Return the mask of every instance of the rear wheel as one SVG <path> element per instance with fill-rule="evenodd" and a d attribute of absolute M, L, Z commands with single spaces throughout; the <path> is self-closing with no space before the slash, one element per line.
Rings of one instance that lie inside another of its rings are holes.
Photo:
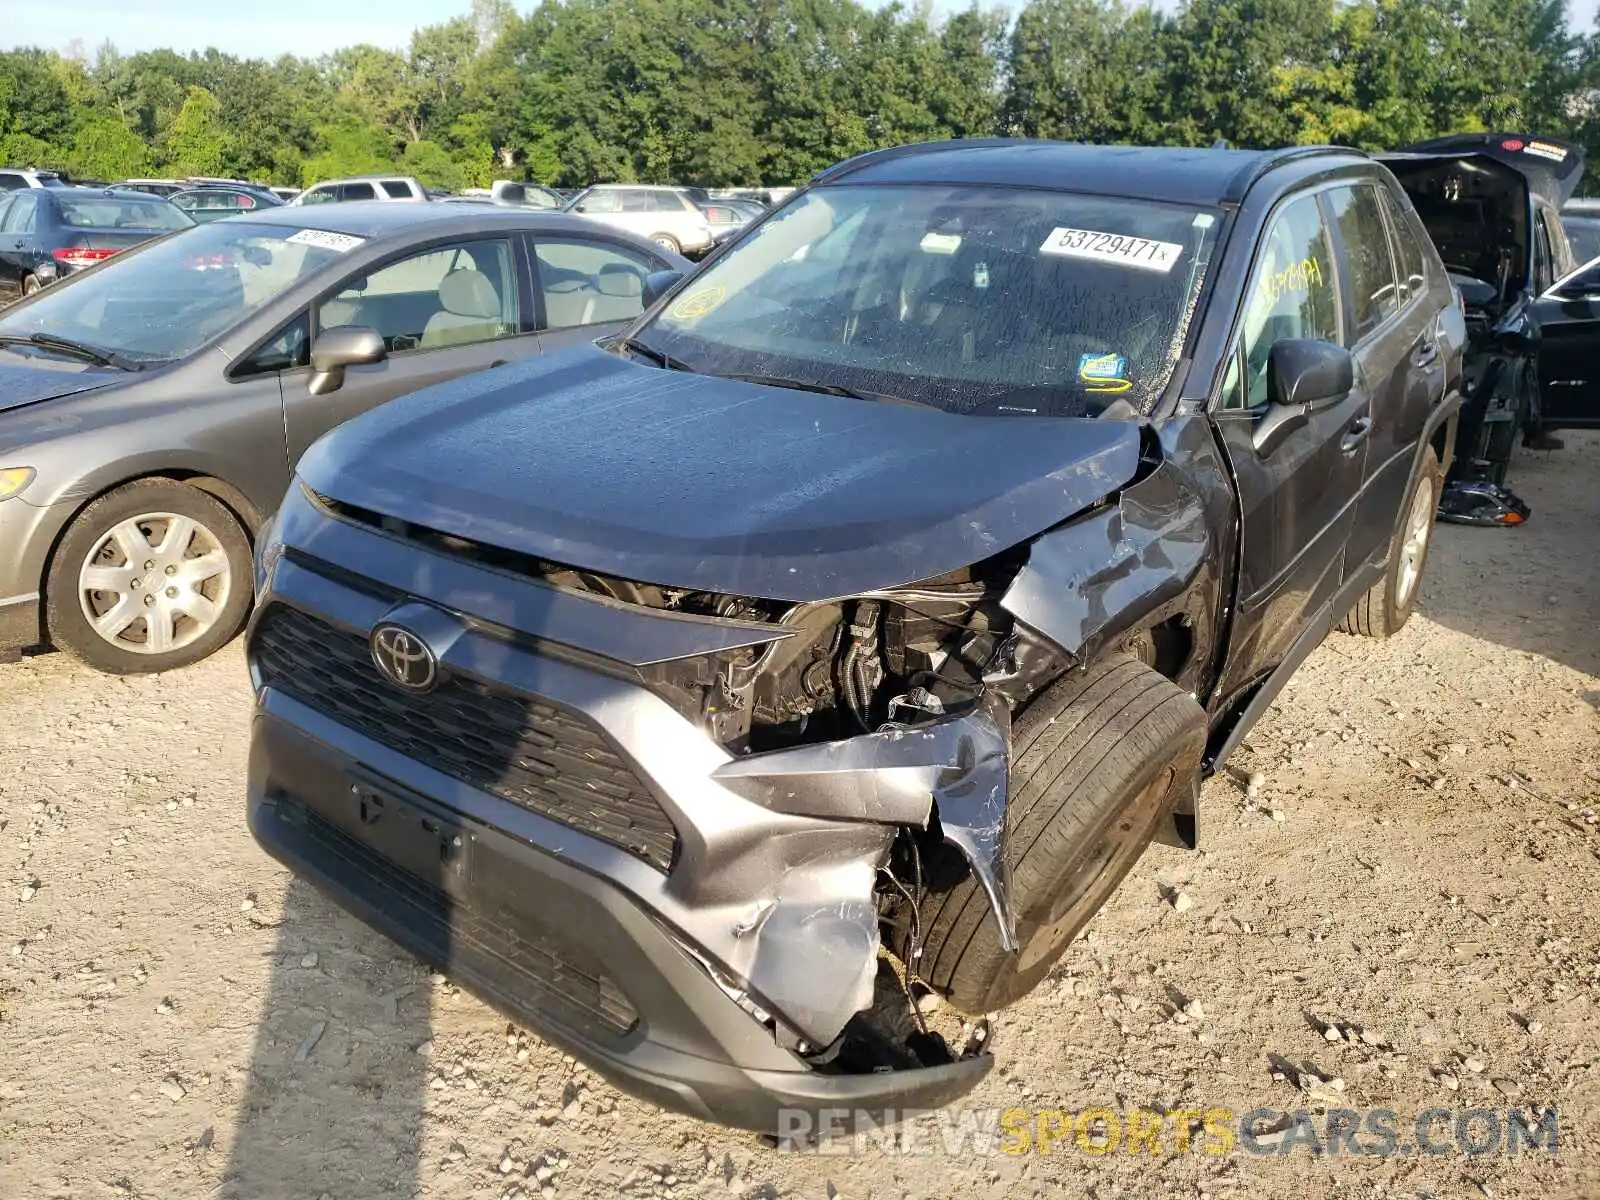
<path fill-rule="evenodd" d="M 29 274 L 24 276 L 22 283 L 22 292 L 25 297 L 34 295 L 42 290 L 42 285 L 35 275 Z"/>
<path fill-rule="evenodd" d="M 1431 541 L 1442 483 L 1442 471 L 1433 448 L 1424 447 L 1422 460 L 1402 508 L 1402 517 L 1391 544 L 1383 578 L 1362 597 L 1340 623 L 1340 629 L 1347 633 L 1383 639 L 1393 635 L 1405 624 L 1415 607 Z"/>
<path fill-rule="evenodd" d="M 1207 731 L 1205 712 L 1177 685 L 1130 656 L 1114 655 L 1068 675 L 1031 703 L 1014 725 L 1005 844 L 1011 875 L 1010 897 L 1020 949 L 1015 955 L 1001 947 L 993 911 L 971 875 L 924 905 L 923 979 L 965 1013 L 986 1013 L 1011 1005 L 1034 988 L 1138 860 L 1181 789 L 1189 787 L 1199 769 Z"/>
<path fill-rule="evenodd" d="M 51 560 L 45 612 L 52 642 L 99 670 L 120 674 L 157 672 L 198 662 L 230 640 L 242 626 L 251 602 L 251 552 L 246 534 L 229 510 L 210 495 L 175 481 L 154 479 L 133 482 L 94 501 L 71 524 Z"/>
<path fill-rule="evenodd" d="M 651 240 L 660 247 L 674 254 L 682 254 L 681 246 L 677 239 L 669 234 L 659 233 L 651 236 Z"/>

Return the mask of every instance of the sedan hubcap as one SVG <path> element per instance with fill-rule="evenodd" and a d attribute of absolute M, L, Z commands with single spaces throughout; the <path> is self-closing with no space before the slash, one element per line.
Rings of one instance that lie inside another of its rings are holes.
<path fill-rule="evenodd" d="M 79 596 L 83 614 L 97 635 L 120 650 L 143 654 L 161 654 L 184 648 L 208 632 L 218 621 L 227 604 L 233 582 L 228 556 L 213 532 L 191 518 L 171 513 L 151 513 L 124 520 L 105 533 L 80 568 Z"/>
<path fill-rule="evenodd" d="M 1404 608 L 1410 601 L 1419 581 L 1433 524 L 1435 504 L 1434 491 L 1431 481 L 1424 480 L 1416 492 L 1408 518 L 1400 553 L 1397 607 Z"/>

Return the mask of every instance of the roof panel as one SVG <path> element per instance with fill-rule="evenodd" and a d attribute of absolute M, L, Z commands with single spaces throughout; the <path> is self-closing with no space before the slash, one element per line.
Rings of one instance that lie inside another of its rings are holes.
<path fill-rule="evenodd" d="M 1174 147 L 1101 146 L 1027 139 L 990 139 L 933 143 L 863 157 L 824 172 L 824 179 L 846 178 L 851 182 L 982 184 L 1043 187 L 1090 194 L 1139 197 L 1193 205 L 1212 205 L 1230 196 L 1232 185 L 1281 157 L 1302 151 L 1268 151 Z"/>

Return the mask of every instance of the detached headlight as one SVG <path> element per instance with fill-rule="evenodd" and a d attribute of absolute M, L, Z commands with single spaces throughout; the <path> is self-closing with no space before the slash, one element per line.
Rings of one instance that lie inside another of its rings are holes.
<path fill-rule="evenodd" d="M 35 470 L 30 467 L 12 467 L 8 468 L 0 468 L 0 502 L 21 494 L 35 478 Z"/>

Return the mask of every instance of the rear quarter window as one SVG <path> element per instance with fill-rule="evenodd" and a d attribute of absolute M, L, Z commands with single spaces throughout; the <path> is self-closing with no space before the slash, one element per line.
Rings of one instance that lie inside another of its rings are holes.
<path fill-rule="evenodd" d="M 1428 284 L 1425 252 L 1414 230 L 1411 219 L 1390 189 L 1382 186 L 1378 191 L 1388 222 L 1394 246 L 1399 301 L 1402 305 L 1426 293 Z"/>
<path fill-rule="evenodd" d="M 412 197 L 413 193 L 408 183 L 396 180 L 386 180 L 381 184 L 388 197 L 399 199 L 408 199 Z"/>
<path fill-rule="evenodd" d="M 1344 256 L 1344 260 L 1354 311 L 1355 324 L 1353 341 L 1358 341 L 1398 311 L 1399 303 L 1389 242 L 1381 215 L 1376 188 L 1367 184 L 1335 188 L 1328 195 Z"/>

